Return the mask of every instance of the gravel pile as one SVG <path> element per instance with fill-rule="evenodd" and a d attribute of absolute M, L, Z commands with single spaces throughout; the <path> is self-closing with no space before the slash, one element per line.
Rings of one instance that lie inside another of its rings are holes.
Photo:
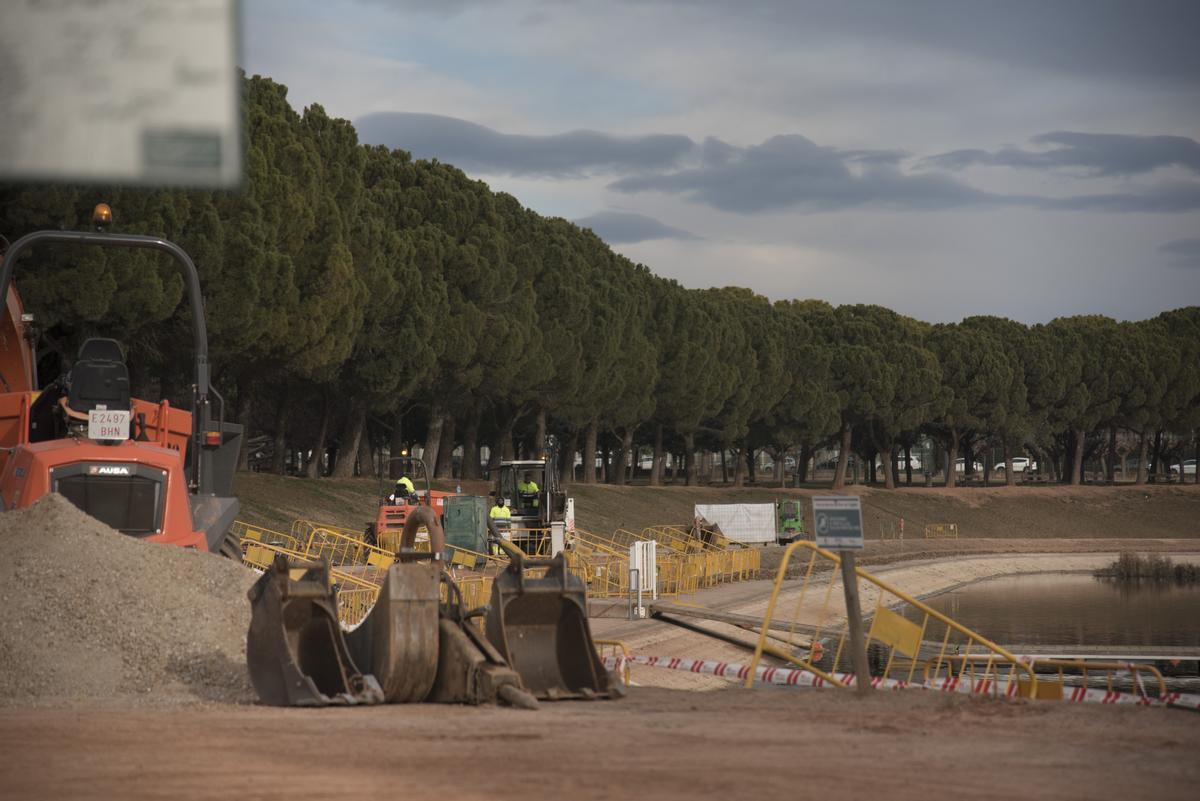
<path fill-rule="evenodd" d="M 251 611 L 245 594 L 255 578 L 252 571 L 225 558 L 171 546 L 143 542 L 117 532 L 80 511 L 62 496 L 51 493 L 27 509 L 0 514 L 0 705 L 85 702 L 167 704 L 210 702 L 243 703 L 255 700 L 245 667 L 245 640 Z"/>

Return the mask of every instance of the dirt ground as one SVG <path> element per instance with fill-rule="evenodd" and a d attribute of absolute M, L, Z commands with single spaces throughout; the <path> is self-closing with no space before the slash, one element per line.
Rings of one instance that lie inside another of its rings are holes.
<path fill-rule="evenodd" d="M 264 799 L 308 797 L 438 799 L 642 799 L 707 798 L 926 799 L 951 795 L 956 798 L 1193 799 L 1200 776 L 1200 714 L 1171 710 L 1015 702 L 920 693 L 877 693 L 865 700 L 825 691 L 787 689 L 696 693 L 636 687 L 623 701 L 545 704 L 537 711 L 416 705 L 352 709 L 292 710 L 239 706 L 186 709 L 0 709 L 0 786 L 6 799 L 91 798 Z"/>
<path fill-rule="evenodd" d="M 741 691 L 722 679 L 651 668 L 635 668 L 631 694 L 618 702 L 544 704 L 538 712 L 424 705 L 322 710 L 276 709 L 249 704 L 156 702 L 153 693 L 133 703 L 122 697 L 0 705 L 0 798 L 245 799 L 315 796 L 455 799 L 777 797 L 926 799 L 951 793 L 960 798 L 1193 798 L 1200 776 L 1200 714 L 1178 710 L 1015 702 L 912 691 L 859 698 L 839 691 L 775 688 Z M 1041 569 L 1086 569 L 1123 549 L 1165 551 L 1191 561 L 1200 550 L 1200 489 L 1179 487 L 998 488 L 862 490 L 869 533 L 906 517 L 906 540 L 870 540 L 862 562 L 913 593 L 990 575 Z M 253 475 L 237 479 L 246 520 L 283 529 L 302 518 L 354 527 L 371 515 L 377 486 L 372 480 L 320 481 Z M 770 501 L 781 492 L 760 489 L 574 487 L 581 526 L 602 530 L 684 521 L 697 501 Z M 596 637 L 623 637 L 639 653 L 745 661 L 745 652 L 654 621 L 595 620 Z M 723 586 L 682 601 L 761 616 L 768 580 Z M 919 533 L 924 522 L 958 522 L 963 540 L 924 540 Z M 777 564 L 781 548 L 765 552 L 764 565 Z M 463 490 L 486 493 L 483 483 Z"/>

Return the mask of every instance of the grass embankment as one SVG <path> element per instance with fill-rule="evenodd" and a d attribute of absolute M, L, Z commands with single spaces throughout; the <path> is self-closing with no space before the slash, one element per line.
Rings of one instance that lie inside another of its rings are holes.
<path fill-rule="evenodd" d="M 1126 538 L 1135 539 L 1200 538 L 1200 489 L 1194 485 L 1135 487 L 1019 487 L 903 488 L 891 491 L 856 486 L 847 490 L 862 496 L 867 539 L 898 535 L 900 518 L 905 519 L 905 541 L 922 540 L 926 523 L 956 523 L 962 539 Z M 625 487 L 573 484 L 567 494 L 575 498 L 577 524 L 584 529 L 606 533 L 620 527 L 637 531 L 649 525 L 688 523 L 695 503 L 761 503 L 783 498 L 830 494 L 828 489 L 737 488 L 718 486 Z M 242 503 L 242 520 L 285 532 L 299 518 L 360 530 L 374 516 L 380 486 L 377 479 L 304 479 L 243 472 L 236 477 L 234 488 Z M 486 495 L 492 486 L 487 481 L 463 482 L 463 493 Z M 435 482 L 435 489 L 454 490 L 454 482 Z M 811 504 L 804 503 L 808 529 L 812 531 Z"/>

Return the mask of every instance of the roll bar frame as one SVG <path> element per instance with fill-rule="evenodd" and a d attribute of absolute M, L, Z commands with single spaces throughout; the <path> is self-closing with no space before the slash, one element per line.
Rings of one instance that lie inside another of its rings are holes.
<path fill-rule="evenodd" d="M 16 240 L 8 249 L 0 266 L 0 298 L 6 297 L 17 261 L 23 252 L 39 244 L 61 244 L 118 248 L 122 247 L 155 250 L 171 256 L 182 268 L 192 316 L 194 359 L 192 458 L 192 488 L 202 494 L 214 494 L 213 457 L 204 440 L 205 432 L 223 430 L 224 399 L 211 387 L 206 322 L 198 272 L 190 256 L 178 245 L 164 238 L 149 236 L 111 233 L 42 230 L 29 233 Z M 221 402 L 221 424 L 214 428 L 210 395 L 215 395 Z"/>

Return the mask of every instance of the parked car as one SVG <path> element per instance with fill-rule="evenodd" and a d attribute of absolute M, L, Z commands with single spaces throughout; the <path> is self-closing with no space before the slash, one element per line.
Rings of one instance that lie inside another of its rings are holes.
<path fill-rule="evenodd" d="M 894 461 L 897 471 L 905 471 L 907 467 L 905 459 L 903 455 L 899 455 Z M 922 466 L 921 459 L 915 455 L 912 458 L 912 468 L 915 472 L 919 472 Z M 876 463 L 877 468 L 882 468 L 882 460 L 877 457 Z"/>
<path fill-rule="evenodd" d="M 965 473 L 965 459 L 960 457 L 955 462 L 955 471 L 958 473 Z M 983 467 L 981 463 L 974 460 L 972 473 L 977 473 L 982 472 Z"/>
<path fill-rule="evenodd" d="M 1170 471 L 1175 474 L 1181 474 L 1185 476 L 1196 476 L 1196 470 L 1197 460 L 1193 458 L 1171 465 Z"/>
<path fill-rule="evenodd" d="M 1037 471 L 1037 464 L 1027 457 L 1013 457 L 1012 462 L 1014 473 L 1021 473 L 1028 470 Z M 993 471 L 998 473 L 1006 471 L 1006 463 L 1002 461 L 993 466 Z"/>

